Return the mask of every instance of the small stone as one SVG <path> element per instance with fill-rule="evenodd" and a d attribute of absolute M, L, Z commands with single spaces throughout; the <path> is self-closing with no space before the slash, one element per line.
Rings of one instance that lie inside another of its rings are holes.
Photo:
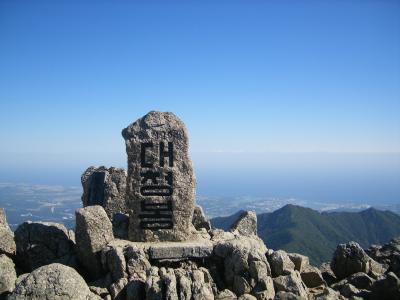
<path fill-rule="evenodd" d="M 169 268 L 166 271 L 161 274 L 161 279 L 163 280 L 165 288 L 165 294 L 164 299 L 167 300 L 173 300 L 178 299 L 177 286 L 176 277 L 174 273 L 173 269 Z"/>
<path fill-rule="evenodd" d="M 274 300 L 307 300 L 307 298 L 297 295 L 291 292 L 279 291 L 275 296 Z"/>
<path fill-rule="evenodd" d="M 272 278 L 268 276 L 259 280 L 255 287 L 253 288 L 252 293 L 257 299 L 258 300 L 262 300 L 273 299 L 275 295 L 274 283 L 273 282 Z"/>
<path fill-rule="evenodd" d="M 15 285 L 17 278 L 15 268 L 15 266 L 12 260 L 4 254 L 0 254 L 0 294 L 7 292 L 12 292 L 15 286 Z"/>
<path fill-rule="evenodd" d="M 290 259 L 286 252 L 283 251 L 283 250 L 274 251 L 272 255 L 268 257 L 268 259 L 273 277 L 277 277 L 277 276 L 290 274 L 290 272 L 294 270 L 295 266 L 295 265 Z"/>
<path fill-rule="evenodd" d="M 322 285 L 326 285 L 326 282 L 325 282 L 319 269 L 316 267 L 309 265 L 305 267 L 304 267 L 301 273 L 301 276 L 302 280 L 308 288 L 313 288 Z"/>
<path fill-rule="evenodd" d="M 237 221 L 232 225 L 231 230 L 233 232 L 237 232 L 242 235 L 246 236 L 257 235 L 257 217 L 255 212 L 253 211 L 246 211 L 241 214 L 241 215 Z"/>
<path fill-rule="evenodd" d="M 107 214 L 110 220 L 113 220 L 115 213 L 126 213 L 127 211 L 125 202 L 126 186 L 126 172 L 124 169 L 112 167 L 108 169 L 103 166 L 98 168 L 91 166 L 82 174 L 81 179 L 83 190 L 82 201 L 83 207 L 95 205 L 99 205 L 103 207 Z"/>
<path fill-rule="evenodd" d="M 245 295 L 241 295 L 238 299 L 239 300 L 257 300 L 257 298 L 252 295 L 248 294 L 243 294 Z"/>
<path fill-rule="evenodd" d="M 128 259 L 127 265 L 127 269 L 130 276 L 134 278 L 140 279 L 144 281 L 145 281 L 147 276 L 146 277 L 147 272 L 151 267 L 150 263 L 142 253 L 137 253 L 136 255 Z"/>
<path fill-rule="evenodd" d="M 211 284 L 208 280 L 211 276 L 205 276 L 204 271 L 205 270 L 193 270 L 192 273 L 192 298 L 195 300 L 214 300 L 214 297 L 212 289 Z"/>
<path fill-rule="evenodd" d="M 16 287 L 12 293 L 7 299 L 12 300 L 29 299 L 36 300 L 42 299 L 65 300 L 84 300 L 93 299 L 94 296 L 91 292 L 84 279 L 74 269 L 64 265 L 56 263 L 43 266 L 36 269 L 24 278 Z"/>
<path fill-rule="evenodd" d="M 287 253 L 287 254 L 292 262 L 293 262 L 295 266 L 295 270 L 302 272 L 303 268 L 304 268 L 309 265 L 309 258 L 306 256 L 296 253 Z"/>
<path fill-rule="evenodd" d="M 325 287 L 321 292 L 315 293 L 313 294 L 314 300 L 337 300 L 339 299 L 344 300 L 344 299 L 340 294 L 340 293 L 336 291 L 331 288 L 327 287 Z"/>
<path fill-rule="evenodd" d="M 146 300 L 161 300 L 163 299 L 162 286 L 162 281 L 158 274 L 158 268 L 156 267 L 150 267 L 152 268 L 148 271 L 147 278 L 145 284 Z"/>
<path fill-rule="evenodd" d="M 353 274 L 347 278 L 347 281 L 357 288 L 360 289 L 370 289 L 375 281 L 375 280 L 366 274 L 361 272 L 359 272 L 354 274 Z"/>
<path fill-rule="evenodd" d="M 96 205 L 94 206 L 89 206 L 76 210 L 76 242 L 78 257 L 81 262 L 90 273 L 90 275 L 94 278 L 100 277 L 103 272 L 100 259 L 100 251 L 114 238 L 113 235 L 112 225 L 106 214 L 102 206 Z"/>
<path fill-rule="evenodd" d="M 198 205 L 197 204 L 194 208 L 192 223 L 196 229 L 197 230 L 199 230 L 203 228 L 207 230 L 207 231 L 211 229 L 211 225 L 209 221 L 207 219 L 204 213 L 202 208 Z"/>

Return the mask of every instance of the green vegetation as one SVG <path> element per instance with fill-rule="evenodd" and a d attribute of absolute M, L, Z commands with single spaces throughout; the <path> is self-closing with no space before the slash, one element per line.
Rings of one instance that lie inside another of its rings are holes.
<path fill-rule="evenodd" d="M 317 265 L 326 261 L 330 261 L 333 252 L 338 244 L 353 241 L 358 242 L 362 247 L 366 248 L 373 244 L 382 244 L 387 242 L 392 238 L 400 235 L 400 216 L 389 211 L 381 211 L 371 208 L 361 212 L 341 212 L 321 213 L 311 209 L 293 205 L 287 205 L 271 213 L 266 213 L 258 215 L 258 234 L 264 241 L 269 248 L 276 249 L 282 249 L 289 252 L 297 252 L 309 256 L 312 263 Z M 238 213 L 229 217 L 216 218 L 211 220 L 214 227 L 228 229 L 230 225 L 237 219 Z"/>

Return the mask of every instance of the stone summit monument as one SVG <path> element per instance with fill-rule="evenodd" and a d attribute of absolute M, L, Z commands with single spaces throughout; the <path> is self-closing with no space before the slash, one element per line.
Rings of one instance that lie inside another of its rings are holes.
<path fill-rule="evenodd" d="M 195 179 L 191 162 L 188 152 L 188 136 L 185 124 L 172 113 L 168 112 L 164 113 L 152 111 L 128 126 L 121 132 L 125 140 L 128 159 L 128 171 L 125 200 L 129 215 L 129 224 L 128 239 L 132 241 L 154 242 L 159 241 L 183 241 L 191 238 L 191 234 L 193 213 L 195 205 Z"/>

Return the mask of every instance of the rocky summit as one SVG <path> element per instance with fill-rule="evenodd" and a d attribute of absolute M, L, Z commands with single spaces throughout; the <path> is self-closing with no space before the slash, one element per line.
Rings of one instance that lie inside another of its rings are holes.
<path fill-rule="evenodd" d="M 172 113 L 151 112 L 123 130 L 128 157 L 128 172 L 118 168 L 91 167 L 82 174 L 83 193 L 82 198 L 83 207 L 77 210 L 75 231 L 68 230 L 61 224 L 45 222 L 25 222 L 18 227 L 14 235 L 9 228 L 4 213 L 0 209 L 0 299 L 72 299 L 167 300 L 290 299 L 400 299 L 400 239 L 394 239 L 388 245 L 376 246 L 364 250 L 355 242 L 338 245 L 330 262 L 317 267 L 311 265 L 308 257 L 301 254 L 269 249 L 257 235 L 257 216 L 253 211 L 243 212 L 228 231 L 212 228 L 201 208 L 195 204 L 195 179 L 188 151 L 188 136 L 184 124 Z"/>

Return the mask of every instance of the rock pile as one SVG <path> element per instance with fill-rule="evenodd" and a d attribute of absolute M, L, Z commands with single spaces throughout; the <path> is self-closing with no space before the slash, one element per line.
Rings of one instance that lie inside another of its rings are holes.
<path fill-rule="evenodd" d="M 257 220 L 255 212 L 244 212 L 228 232 L 211 227 L 201 208 L 194 203 L 194 177 L 187 151 L 187 135 L 182 123 L 171 113 L 151 112 L 128 127 L 123 133 L 127 145 L 128 157 L 128 176 L 122 169 L 90 168 L 81 176 L 84 193 L 82 197 L 84 207 L 76 211 L 76 225 L 75 232 L 67 230 L 62 224 L 39 222 L 27 222 L 20 225 L 13 236 L 0 209 L 0 299 L 34 299 L 181 300 L 226 300 L 230 299 L 249 300 L 286 299 L 400 299 L 399 261 L 400 255 L 400 239 L 395 239 L 387 245 L 372 247 L 365 251 L 356 243 L 352 242 L 338 246 L 330 263 L 317 267 L 310 265 L 308 257 L 295 253 L 269 249 L 257 235 Z"/>

